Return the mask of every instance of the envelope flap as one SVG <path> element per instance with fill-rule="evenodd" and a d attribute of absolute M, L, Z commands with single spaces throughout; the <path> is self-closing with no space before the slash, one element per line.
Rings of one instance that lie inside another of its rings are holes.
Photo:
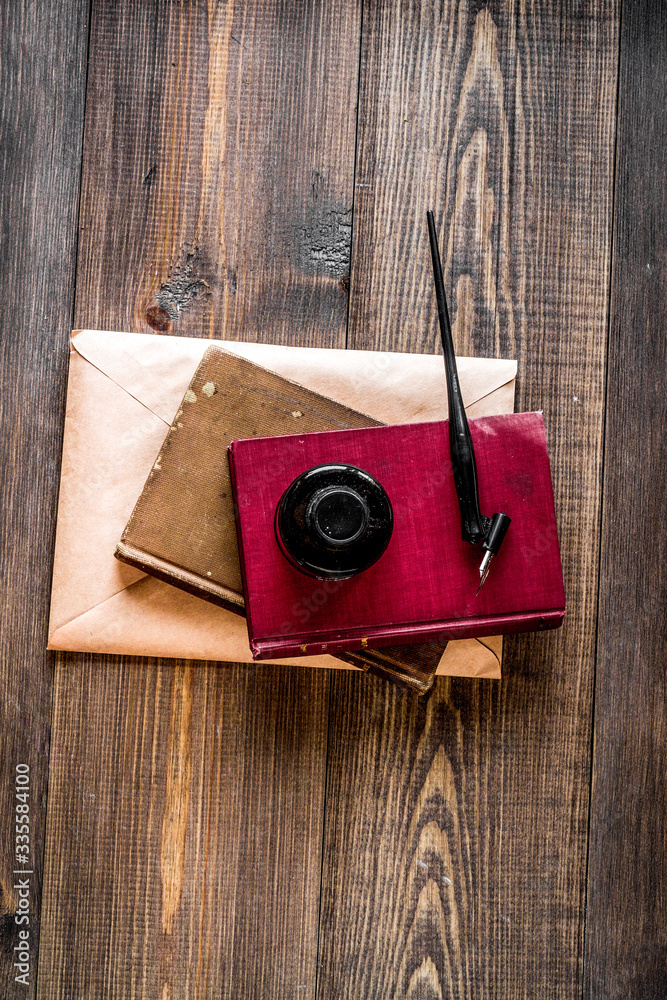
<path fill-rule="evenodd" d="M 443 419 L 447 416 L 447 396 L 443 362 L 440 356 L 397 353 L 309 348 L 128 333 L 85 330 L 73 333 L 72 346 L 78 353 L 164 421 L 171 424 L 189 382 L 207 347 L 214 343 L 342 403 L 389 423 L 410 422 Z M 465 406 L 469 407 L 514 379 L 516 374 L 516 361 L 458 358 L 459 376 Z"/>
<path fill-rule="evenodd" d="M 443 359 L 440 355 L 434 355 L 313 348 L 300 348 L 272 345 L 220 342 L 221 346 L 343 404 L 389 424 L 445 419 L 448 414 L 446 383 Z M 501 407 L 488 412 L 511 412 L 513 408 L 513 381 L 516 375 L 516 362 L 494 359 L 458 358 L 460 384 L 465 405 L 467 409 L 504 386 L 510 388 Z"/>
<path fill-rule="evenodd" d="M 84 330 L 73 332 L 71 345 L 80 355 L 163 420 L 170 424 L 189 381 L 210 341 L 183 337 L 168 337 L 118 332 Z"/>

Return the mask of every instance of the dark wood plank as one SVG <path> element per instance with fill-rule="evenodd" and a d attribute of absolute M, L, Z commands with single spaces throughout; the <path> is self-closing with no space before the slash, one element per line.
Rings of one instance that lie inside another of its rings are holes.
<path fill-rule="evenodd" d="M 42 1000 L 71 997 L 314 997 L 330 679 L 321 671 L 124 661 L 71 655 L 58 658 L 55 677 L 56 721 L 51 774 L 46 927 L 40 974 Z M 354 3 L 175 4 L 164 0 L 134 4 L 97 0 L 93 4 L 75 326 L 344 345 L 350 244 L 360 14 Z"/>
<path fill-rule="evenodd" d="M 284 1 L 211 4 L 198 0 L 184 6 L 153 0 L 132 12 L 123 3 L 95 2 L 81 219 L 81 261 L 77 278 L 77 321 L 94 322 L 102 329 L 127 329 L 336 346 L 344 344 L 351 235 L 355 118 L 360 14 L 358 1 L 297 5 Z"/>
<path fill-rule="evenodd" d="M 213 997 L 313 996 L 321 854 L 308 855 L 321 838 L 326 727 L 321 724 L 329 683 L 326 671 L 163 661 L 115 660 L 67 654 L 59 660 L 56 690 L 46 890 L 48 894 L 40 967 L 41 997 Z"/>
<path fill-rule="evenodd" d="M 335 676 L 333 686 L 323 885 L 319 998 L 499 998 L 576 997 L 582 989 L 583 927 L 600 496 L 604 365 L 610 265 L 611 192 L 616 85 L 618 5 L 605 3 L 467 5 L 452 3 L 393 4 L 371 2 L 365 6 L 350 315 L 350 346 L 438 350 L 425 221 L 426 208 L 435 207 L 446 254 L 446 278 L 455 318 L 455 340 L 461 353 L 516 355 L 519 361 L 518 409 L 544 409 L 549 436 L 569 609 L 562 632 L 507 640 L 503 682 L 440 680 L 425 705 L 356 676 Z"/>
<path fill-rule="evenodd" d="M 622 23 L 610 337 L 609 341 L 598 647 L 595 694 L 595 731 L 588 888 L 585 996 L 595 1000 L 664 1000 L 667 996 L 667 781 L 665 775 L 665 733 L 667 725 L 665 610 L 667 603 L 667 546 L 662 525 L 667 497 L 667 459 L 664 429 L 667 422 L 667 345 L 665 341 L 667 270 L 667 8 L 654 0 L 624 4 Z"/>
<path fill-rule="evenodd" d="M 51 714 L 52 664 L 45 647 L 67 356 L 67 341 L 72 314 L 87 42 L 87 0 L 48 0 L 39 4 L 24 2 L 2 4 L 0 15 L 0 171 L 1 178 L 0 309 L 0 474 L 2 519 L 0 523 L 0 576 L 3 585 L 0 606 L 0 882 L 2 900 L 0 922 L 0 997 L 34 997 L 36 989 Z M 31 831 L 29 875 L 29 925 L 14 923 L 19 903 L 15 851 L 15 765 L 26 764 L 30 770 L 30 796 L 28 802 Z M 14 980 L 22 971 L 13 967 L 19 930 L 29 929 L 29 985 Z"/>

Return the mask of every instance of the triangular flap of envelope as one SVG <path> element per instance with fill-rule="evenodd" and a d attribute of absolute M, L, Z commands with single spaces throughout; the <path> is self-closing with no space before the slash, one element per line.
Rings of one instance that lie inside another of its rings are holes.
<path fill-rule="evenodd" d="M 139 569 L 122 564 L 113 557 L 114 549 L 163 441 L 166 428 L 164 422 L 73 350 L 70 364 L 55 551 L 49 633 L 133 583 L 144 575 Z"/>
<path fill-rule="evenodd" d="M 447 418 L 447 402 L 444 366 L 439 355 L 426 355 L 297 347 L 152 335 L 84 330 L 73 333 L 72 343 L 77 352 L 167 423 L 171 423 L 190 380 L 207 347 L 216 344 L 327 396 L 387 423 L 415 422 Z M 472 416 L 487 413 L 483 400 L 499 390 L 503 390 L 488 412 L 512 412 L 516 361 L 458 358 L 459 375 L 464 401 Z"/>
<path fill-rule="evenodd" d="M 73 332 L 72 345 L 78 353 L 128 393 L 167 423 L 171 423 L 185 391 L 205 351 L 211 344 L 210 340 L 181 337 L 167 337 L 156 335 L 84 330 Z"/>
<path fill-rule="evenodd" d="M 466 676 L 493 679 L 501 678 L 501 668 L 503 648 L 503 636 L 491 636 L 490 637 L 465 639 L 449 642 L 438 666 L 437 675 L 456 676 Z"/>
<path fill-rule="evenodd" d="M 216 661 L 222 659 L 237 662 L 252 662 L 245 619 L 151 577 L 145 577 L 53 632 L 49 645 L 51 649 L 75 649 L 88 652 Z M 499 677 L 502 636 L 481 640 L 469 639 L 449 643 L 438 667 L 438 674 L 480 677 Z M 279 659 L 271 662 L 319 667 L 348 667 L 342 661 L 326 656 Z"/>

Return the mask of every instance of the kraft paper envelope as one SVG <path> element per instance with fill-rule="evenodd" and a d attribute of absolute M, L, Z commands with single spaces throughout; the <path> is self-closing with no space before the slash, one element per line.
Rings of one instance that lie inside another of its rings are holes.
<path fill-rule="evenodd" d="M 49 648 L 104 653 L 252 662 L 244 619 L 119 562 L 113 553 L 191 378 L 210 340 L 85 330 L 73 333 L 72 339 L 49 631 Z M 389 424 L 443 419 L 448 415 L 443 359 L 438 356 L 303 348 L 220 341 L 222 347 Z M 460 379 L 469 417 L 513 412 L 515 361 L 463 358 L 459 360 Z M 502 637 L 449 642 L 437 671 L 441 675 L 500 677 Z M 325 655 L 276 662 L 332 667 L 346 667 L 340 660 Z"/>

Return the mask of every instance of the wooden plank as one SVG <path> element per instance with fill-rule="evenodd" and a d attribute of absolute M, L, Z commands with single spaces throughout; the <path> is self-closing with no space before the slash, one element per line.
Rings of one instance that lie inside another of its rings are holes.
<path fill-rule="evenodd" d="M 50 788 L 46 930 L 40 968 L 40 997 L 207 997 L 314 996 L 329 682 L 325 672 L 93 658 L 73 655 L 58 658 L 55 681 L 56 720 Z M 97 0 L 93 3 L 75 325 L 344 346 L 347 293 L 340 280 L 348 273 L 354 158 L 354 106 L 358 68 L 359 13 L 354 3 L 174 3 L 164 0 L 134 4 Z"/>
<path fill-rule="evenodd" d="M 624 5 L 622 23 L 610 337 L 609 341 L 598 644 L 595 695 L 595 731 L 588 888 L 585 996 L 599 1000 L 656 1000 L 667 996 L 667 904 L 664 893 L 667 876 L 667 784 L 664 765 L 667 716 L 665 609 L 667 604 L 666 543 L 662 525 L 667 494 L 665 447 L 667 352 L 665 341 L 667 253 L 667 8 L 653 0 Z"/>
<path fill-rule="evenodd" d="M 51 712 L 52 664 L 46 652 L 46 630 L 67 360 L 67 338 L 72 316 L 87 42 L 87 0 L 48 0 L 39 4 L 29 2 L 2 4 L 0 15 L 0 173 L 2 177 L 0 266 L 3 274 L 0 283 L 0 481 L 1 485 L 0 562 L 2 597 L 0 604 L 0 865 L 0 997 L 35 997 L 39 938 Z M 30 795 L 20 806 L 29 806 L 31 837 L 26 876 L 16 875 L 15 789 L 16 765 L 28 765 Z M 14 965 L 20 930 L 29 930 L 29 972 L 25 980 L 17 982 L 23 971 Z M 29 924 L 15 922 L 20 903 L 18 881 L 28 881 Z"/>
<path fill-rule="evenodd" d="M 569 609 L 562 632 L 507 640 L 503 682 L 440 680 L 425 704 L 352 675 L 333 678 L 322 903 L 320 1000 L 352 998 L 526 998 L 579 995 L 582 987 L 583 927 L 599 520 L 604 365 L 610 256 L 611 186 L 615 114 L 618 5 L 605 2 L 471 5 L 368 3 L 364 15 L 349 345 L 438 351 L 425 220 L 426 208 L 435 208 L 446 257 L 445 277 L 455 320 L 455 340 L 461 353 L 515 355 L 519 362 L 517 409 L 543 409 L 548 429 Z"/>
<path fill-rule="evenodd" d="M 338 346 L 344 343 L 349 269 L 359 33 L 358 1 L 294 5 L 286 1 L 209 4 L 199 0 L 185 6 L 154 0 L 131 12 L 125 4 L 94 2 L 93 71 L 89 88 L 81 220 L 81 248 L 77 284 L 77 316 L 102 328 Z"/>
<path fill-rule="evenodd" d="M 83 657 L 71 653 L 60 658 L 56 680 L 45 929 L 40 966 L 41 997 L 166 997 L 313 996 L 319 885 L 326 727 L 320 723 L 328 689 L 328 674 L 310 669 L 162 662 Z"/>

